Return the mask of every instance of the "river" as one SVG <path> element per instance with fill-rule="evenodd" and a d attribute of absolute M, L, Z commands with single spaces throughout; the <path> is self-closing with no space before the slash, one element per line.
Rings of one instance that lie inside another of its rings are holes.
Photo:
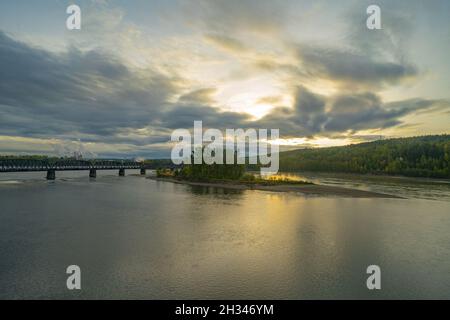
<path fill-rule="evenodd" d="M 118 177 L 116 171 L 98 171 L 98 179 L 90 180 L 87 172 L 57 172 L 57 181 L 45 181 L 43 173 L 0 173 L 0 299 L 7 299 L 228 299 L 381 299 L 450 298 L 450 181 L 313 174 L 296 175 L 324 184 L 337 185 L 399 195 L 408 199 L 365 199 L 311 196 L 307 197 L 297 194 L 231 190 L 190 186 L 150 180 L 138 175 L 136 170 L 127 170 L 127 177 Z M 80 265 L 82 289 L 70 291 L 66 287 L 66 268 L 70 265 Z M 373 264 L 381 267 L 381 290 L 368 290 L 366 286 L 366 267 Z"/>

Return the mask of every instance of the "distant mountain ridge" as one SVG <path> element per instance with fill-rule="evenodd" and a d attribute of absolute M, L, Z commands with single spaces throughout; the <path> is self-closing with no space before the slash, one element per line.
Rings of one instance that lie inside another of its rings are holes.
<path fill-rule="evenodd" d="M 280 153 L 280 171 L 311 171 L 374 174 L 401 175 L 415 177 L 450 178 L 450 135 L 432 135 L 426 136 L 381 140 L 344 146 L 312 149 L 303 149 L 288 151 Z"/>

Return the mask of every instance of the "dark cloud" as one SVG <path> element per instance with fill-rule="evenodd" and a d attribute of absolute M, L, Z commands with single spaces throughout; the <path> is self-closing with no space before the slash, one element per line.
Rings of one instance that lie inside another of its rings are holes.
<path fill-rule="evenodd" d="M 277 108 L 257 122 L 258 127 L 279 128 L 282 135 L 286 137 L 312 136 L 317 135 L 329 136 L 342 132 L 391 127 L 402 123 L 401 117 L 411 113 L 430 108 L 443 101 L 415 99 L 387 103 L 383 103 L 380 97 L 372 93 L 361 93 L 349 94 L 326 97 L 312 93 L 303 87 L 298 87 L 294 108 Z"/>
<path fill-rule="evenodd" d="M 175 89 L 174 81 L 151 70 L 146 70 L 139 73 L 132 72 L 123 64 L 112 56 L 101 52 L 92 51 L 82 52 L 73 48 L 62 54 L 55 54 L 20 43 L 0 32 L 0 102 L 2 115 L 0 129 L 2 133 L 10 134 L 13 129 L 17 135 L 56 135 L 68 132 L 93 134 L 103 136 L 108 136 L 123 128 L 143 128 L 152 122 Z"/>
<path fill-rule="evenodd" d="M 295 101 L 293 108 L 282 107 L 278 107 L 258 121 L 258 127 L 276 128 L 280 128 L 280 133 L 284 136 L 309 136 L 322 131 L 322 127 L 326 120 L 326 113 L 325 108 L 326 102 L 326 98 L 320 95 L 314 94 L 303 87 L 299 87 L 297 90 Z"/>
<path fill-rule="evenodd" d="M 331 49 L 304 47 L 299 48 L 298 52 L 302 65 L 310 77 L 317 77 L 340 82 L 346 85 L 350 83 L 354 87 L 365 85 L 374 88 L 387 84 L 397 83 L 405 79 L 416 76 L 418 72 L 414 66 L 397 62 L 381 61 L 375 59 L 369 55 L 340 49 Z"/>
<path fill-rule="evenodd" d="M 187 93 L 183 95 L 179 98 L 179 102 L 182 103 L 186 103 L 209 104 L 214 103 L 213 94 L 217 92 L 215 88 L 203 88 L 201 89 L 195 90 Z"/>
<path fill-rule="evenodd" d="M 379 97 L 371 93 L 339 96 L 331 103 L 331 107 L 327 114 L 328 119 L 324 126 L 325 131 L 337 132 L 351 130 L 355 131 L 362 129 L 385 128 L 393 126 L 400 123 L 398 118 L 408 113 L 408 109 L 400 108 L 395 110 L 391 109 L 385 109 Z"/>
<path fill-rule="evenodd" d="M 183 105 L 181 106 L 177 105 L 171 107 L 166 111 L 161 114 L 161 122 L 165 127 L 173 129 L 182 128 L 192 128 L 195 121 L 200 120 L 204 122 L 204 127 L 217 128 L 225 128 L 244 127 L 251 126 L 250 117 L 248 114 L 232 112 L 221 112 L 214 108 L 208 106 L 194 105 Z"/>

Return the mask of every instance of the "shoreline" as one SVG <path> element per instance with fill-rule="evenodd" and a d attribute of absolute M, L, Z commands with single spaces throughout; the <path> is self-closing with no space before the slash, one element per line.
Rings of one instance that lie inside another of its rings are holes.
<path fill-rule="evenodd" d="M 220 182 L 216 183 L 212 182 L 197 182 L 185 180 L 181 180 L 170 178 L 159 177 L 153 176 L 155 177 L 147 177 L 147 179 L 158 181 L 195 186 L 214 187 L 241 190 L 255 190 L 275 192 L 297 192 L 307 196 L 309 195 L 314 196 L 333 196 L 351 198 L 380 198 L 403 199 L 405 198 L 393 195 L 380 193 L 369 191 L 332 186 L 312 184 L 290 184 L 268 185 L 237 183 L 232 183 Z"/>
<path fill-rule="evenodd" d="M 319 178 L 323 177 L 332 178 L 340 178 L 358 180 L 371 180 L 375 181 L 380 180 L 391 180 L 397 182 L 417 182 L 435 184 L 435 183 L 448 184 L 450 183 L 450 179 L 448 178 L 419 177 L 396 175 L 380 174 L 364 173 L 366 174 L 360 173 L 336 172 L 315 171 L 279 171 L 278 174 L 291 175 L 297 175 L 307 177 Z M 253 172 L 258 172 L 256 171 L 250 171 Z"/>

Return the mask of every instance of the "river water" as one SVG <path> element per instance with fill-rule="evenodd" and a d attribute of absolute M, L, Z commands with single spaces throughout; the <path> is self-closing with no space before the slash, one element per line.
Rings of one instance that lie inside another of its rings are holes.
<path fill-rule="evenodd" d="M 126 177 L 118 177 L 115 171 L 98 171 L 97 179 L 89 180 L 87 172 L 57 172 L 57 181 L 43 180 L 45 173 L 0 173 L 0 298 L 78 299 L 311 299 L 450 298 L 450 181 L 308 174 L 300 175 L 319 183 L 344 186 L 399 195 L 408 199 L 362 199 L 319 196 L 305 197 L 300 194 L 229 190 L 188 186 L 156 181 L 135 175 L 138 171 L 128 170 Z M 70 265 L 80 265 L 82 290 L 69 291 L 66 287 L 66 268 Z M 381 267 L 381 290 L 368 290 L 366 286 L 366 267 L 373 264 Z"/>

